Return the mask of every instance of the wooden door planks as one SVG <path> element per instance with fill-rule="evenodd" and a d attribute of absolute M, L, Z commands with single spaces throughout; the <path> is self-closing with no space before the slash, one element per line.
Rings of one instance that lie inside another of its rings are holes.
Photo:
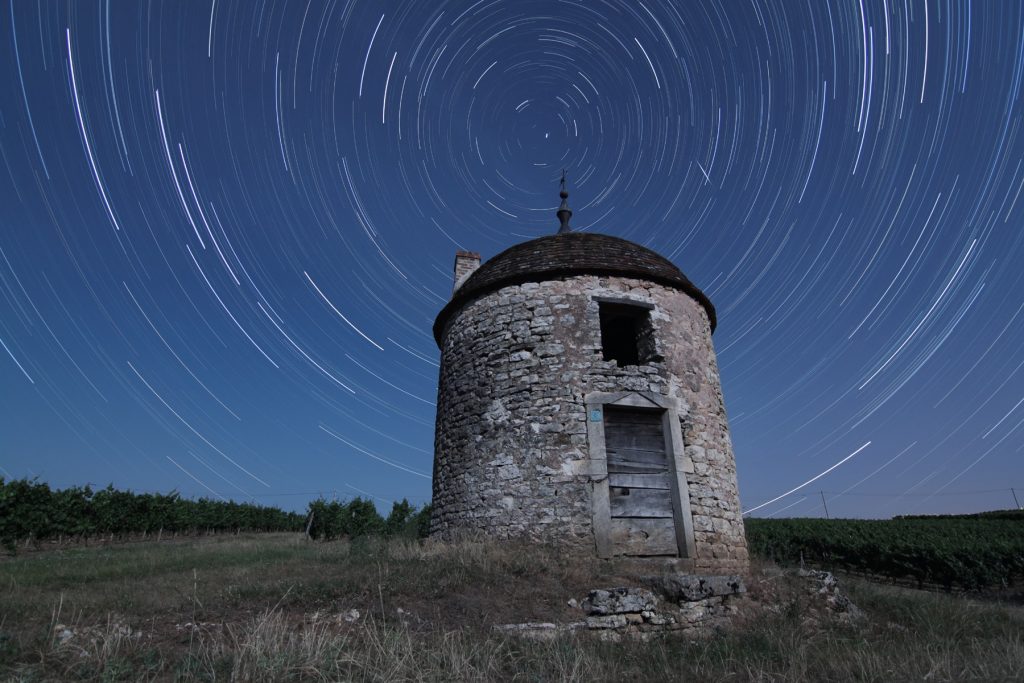
<path fill-rule="evenodd" d="M 604 436 L 605 440 L 610 522 L 610 540 L 616 554 L 635 555 L 677 555 L 679 551 L 674 518 L 671 477 L 666 446 L 662 412 L 637 409 L 609 409 L 605 411 Z"/>
<path fill-rule="evenodd" d="M 632 555 L 678 555 L 678 550 L 674 524 L 672 518 L 646 519 L 633 518 L 621 519 L 612 518 L 611 522 L 610 537 L 617 554 Z"/>
<path fill-rule="evenodd" d="M 613 518 L 673 518 L 673 512 L 671 496 L 669 490 L 651 489 L 638 489 L 614 487 L 610 487 L 610 513 Z"/>
<path fill-rule="evenodd" d="M 671 490 L 671 481 L 668 473 L 633 473 L 609 472 L 608 479 L 610 487 L 627 487 L 633 489 L 658 489 Z"/>

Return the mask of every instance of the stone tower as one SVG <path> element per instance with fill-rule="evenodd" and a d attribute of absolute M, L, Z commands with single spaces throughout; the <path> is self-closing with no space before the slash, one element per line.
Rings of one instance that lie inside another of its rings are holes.
<path fill-rule="evenodd" d="M 733 573 L 747 570 L 747 555 L 731 444 L 712 339 L 717 317 L 710 301 L 675 265 L 652 250 L 615 236 L 571 231 L 563 177 L 560 232 L 513 246 L 481 265 L 478 253 L 456 253 L 454 294 L 436 318 L 432 331 L 441 351 L 435 439 L 432 534 L 449 536 L 468 531 L 504 538 L 521 537 L 569 546 L 605 557 L 616 555 L 677 557 L 686 570 L 711 573 Z"/>

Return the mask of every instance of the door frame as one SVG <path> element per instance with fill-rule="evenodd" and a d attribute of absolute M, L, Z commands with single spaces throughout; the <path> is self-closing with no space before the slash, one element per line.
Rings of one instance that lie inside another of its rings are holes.
<path fill-rule="evenodd" d="M 622 392 L 592 392 L 585 395 L 592 506 L 592 521 L 598 557 L 612 557 L 610 500 L 605 439 L 604 414 L 606 406 L 626 407 L 661 410 L 667 460 L 669 464 L 674 525 L 679 557 L 694 558 L 696 553 L 688 484 L 686 474 L 694 472 L 692 461 L 686 456 L 679 416 L 688 416 L 688 406 L 676 398 L 650 392 L 626 391 Z"/>

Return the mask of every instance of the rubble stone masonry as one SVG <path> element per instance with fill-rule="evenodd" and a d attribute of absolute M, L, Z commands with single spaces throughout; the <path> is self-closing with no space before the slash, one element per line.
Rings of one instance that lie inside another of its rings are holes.
<path fill-rule="evenodd" d="M 688 571 L 722 574 L 746 573 L 748 566 L 734 460 L 707 311 L 695 299 L 676 288 L 635 278 L 584 274 L 506 286 L 470 300 L 451 314 L 440 333 L 442 353 L 436 417 L 432 533 L 447 537 L 467 530 L 501 538 L 522 537 L 594 550 L 592 496 L 595 480 L 588 442 L 586 396 L 590 392 L 647 392 L 677 399 L 684 446 L 684 463 L 696 555 L 684 561 Z M 650 363 L 621 367 L 602 358 L 599 299 L 654 305 L 650 313 L 656 354 Z"/>

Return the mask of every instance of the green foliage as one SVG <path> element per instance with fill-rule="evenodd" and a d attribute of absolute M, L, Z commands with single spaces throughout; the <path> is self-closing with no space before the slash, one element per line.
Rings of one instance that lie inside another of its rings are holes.
<path fill-rule="evenodd" d="M 808 563 L 901 579 L 916 580 L 920 586 L 926 583 L 971 590 L 1006 586 L 1024 578 L 1024 517 L 949 516 L 945 517 L 896 518 L 892 520 L 745 519 L 747 539 L 751 552 L 779 562 L 792 564 L 802 559 Z"/>
<path fill-rule="evenodd" d="M 414 511 L 413 507 L 407 500 L 403 499 L 402 501 L 393 503 L 392 509 L 386 520 L 384 520 L 384 534 L 387 536 L 393 536 L 401 534 L 406 531 L 406 528 Z"/>
<path fill-rule="evenodd" d="M 432 505 L 428 503 L 421 508 L 418 512 L 416 512 L 412 519 L 415 526 L 415 535 L 419 538 L 425 538 L 429 536 L 432 509 Z"/>
<path fill-rule="evenodd" d="M 312 538 L 328 540 L 346 537 L 353 538 L 375 535 L 390 537 L 400 536 L 412 538 L 423 538 L 429 533 L 430 506 L 426 505 L 418 511 L 405 498 L 400 502 L 395 502 L 390 513 L 386 519 L 380 516 L 372 502 L 357 497 L 347 502 L 316 500 L 309 504 L 309 534 Z"/>
<path fill-rule="evenodd" d="M 256 531 L 298 531 L 302 529 L 303 516 L 259 505 L 205 499 L 183 500 L 177 492 L 166 494 L 138 494 L 127 491 L 119 491 L 110 486 L 95 492 L 88 486 L 53 490 L 45 483 L 24 479 L 7 482 L 0 477 L 0 545 L 13 552 L 18 542 L 25 539 L 44 540 L 62 537 L 85 539 L 90 537 L 148 532 L 186 533 Z"/>
<path fill-rule="evenodd" d="M 924 519 L 928 520 L 945 519 L 992 519 L 1015 520 L 1024 522 L 1024 509 L 1009 509 L 1005 510 L 1000 510 L 986 511 L 977 513 L 950 515 L 912 515 L 898 516 L 893 519 L 901 520 Z"/>

